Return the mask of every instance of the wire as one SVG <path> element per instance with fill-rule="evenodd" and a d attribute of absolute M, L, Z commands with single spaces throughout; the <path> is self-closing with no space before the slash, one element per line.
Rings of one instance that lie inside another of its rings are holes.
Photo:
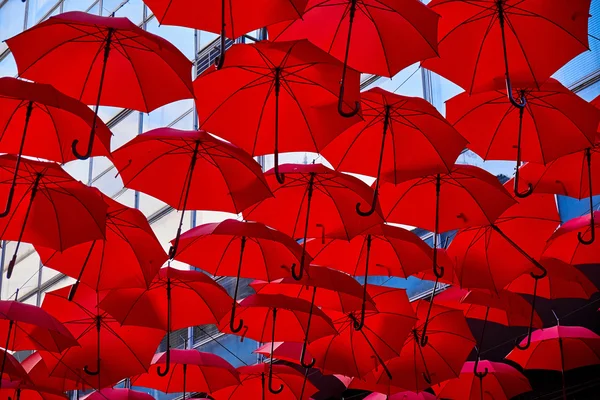
<path fill-rule="evenodd" d="M 417 69 L 408 76 L 409 77 L 405 79 L 392 93 L 394 93 L 397 91 L 407 82 L 421 69 L 421 65 L 419 65 Z"/>
<path fill-rule="evenodd" d="M 198 326 L 198 330 L 199 329 L 205 334 L 213 341 L 223 348 L 224 349 L 242 363 L 246 366 L 248 366 L 248 364 L 228 348 L 217 340 L 217 339 L 204 330 L 201 326 Z"/>

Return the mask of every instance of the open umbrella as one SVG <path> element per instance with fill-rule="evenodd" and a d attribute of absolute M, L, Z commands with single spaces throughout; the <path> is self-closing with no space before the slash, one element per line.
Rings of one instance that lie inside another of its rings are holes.
<path fill-rule="evenodd" d="M 351 124 L 360 119 L 348 120 L 332 112 L 335 106 L 342 67 L 341 62 L 305 40 L 277 43 L 264 41 L 254 44 L 236 44 L 228 51 L 227 61 L 221 70 L 208 69 L 193 82 L 196 96 L 196 107 L 201 127 L 241 147 L 253 156 L 269 154 L 274 154 L 274 165 L 277 178 L 282 184 L 284 178 L 279 172 L 279 152 L 306 151 L 319 152 L 333 139 Z M 359 99 L 359 73 L 351 70 L 348 74 L 347 105 Z"/>
<path fill-rule="evenodd" d="M 570 265 L 584 264 L 591 264 L 600 262 L 600 243 L 596 242 L 586 245 L 581 242 L 581 238 L 594 236 L 596 230 L 600 229 L 600 211 L 594 211 L 581 217 L 574 218 L 562 224 L 552 235 L 548 241 L 547 249 L 544 252 L 544 256 L 559 259 Z"/>
<path fill-rule="evenodd" d="M 362 72 L 391 77 L 404 68 L 414 63 L 437 55 L 437 30 L 439 16 L 417 0 L 394 1 L 390 0 L 309 0 L 302 18 L 277 24 L 269 27 L 269 35 L 276 41 L 296 40 L 305 38 L 345 63 L 341 76 L 338 108 L 340 114 L 347 117 L 355 115 L 360 110 L 360 103 L 356 103 L 351 112 L 344 111 L 343 106 L 346 74 L 348 65 Z M 401 44 L 397 38 L 402 37 Z"/>
<path fill-rule="evenodd" d="M 0 383 L 0 399 L 5 400 L 68 400 L 64 393 L 54 391 L 50 391 L 43 389 L 22 381 L 11 381 L 3 379 Z"/>
<path fill-rule="evenodd" d="M 75 180 L 57 164 L 23 159 L 17 169 L 20 158 L 13 155 L 7 154 L 0 156 L 0 198 L 14 190 L 15 204 L 6 218 L 0 218 L 0 237 L 4 240 L 17 241 L 14 253 L 8 265 L 7 278 L 11 277 L 21 241 L 23 241 L 61 251 L 81 243 L 105 238 L 106 213 L 107 207 L 96 191 Z"/>
<path fill-rule="evenodd" d="M 284 172 L 287 178 L 284 183 L 280 183 L 274 170 L 265 173 L 267 181 L 272 189 L 274 197 L 262 201 L 244 211 L 244 216 L 248 219 L 256 220 L 278 229 L 296 239 L 302 238 L 305 250 L 308 238 L 319 238 L 336 235 L 349 240 L 374 226 L 383 222 L 379 211 L 368 217 L 356 216 L 355 207 L 358 202 L 370 201 L 373 195 L 373 190 L 357 178 L 332 170 L 320 164 L 287 164 L 281 166 L 280 171 Z M 299 281 L 302 277 L 304 263 L 301 261 L 299 271 L 292 267 L 292 275 Z"/>
<path fill-rule="evenodd" d="M 554 79 L 550 79 L 538 89 L 526 86 L 513 91 L 525 105 L 515 108 L 500 89 L 471 96 L 465 93 L 460 94 L 447 102 L 447 119 L 469 142 L 468 147 L 485 159 L 516 160 L 516 169 L 513 190 L 517 197 L 526 197 L 532 193 L 534 187 L 530 184 L 525 192 L 520 192 L 520 166 L 522 160 L 547 164 L 561 156 L 588 148 L 593 145 L 600 120 L 600 112 Z"/>
<path fill-rule="evenodd" d="M 267 358 L 272 356 L 277 359 L 297 364 L 303 363 L 309 365 L 314 359 L 309 351 L 305 350 L 304 354 L 304 358 L 301 358 L 302 352 L 304 347 L 303 343 L 293 342 L 276 342 L 272 343 L 268 342 L 261 346 L 252 352 L 258 354 L 259 354 Z M 271 355 L 271 346 L 273 346 L 273 352 Z"/>
<path fill-rule="evenodd" d="M 160 329 L 167 332 L 167 347 L 165 369 L 157 372 L 160 376 L 164 376 L 168 373 L 170 365 L 170 340 L 171 332 L 180 329 L 203 324 L 217 324 L 226 313 L 231 299 L 225 290 L 209 276 L 199 271 L 178 270 L 170 267 L 160 269 L 158 274 L 147 288 L 118 289 L 109 291 L 99 304 L 100 308 L 106 311 L 120 324 Z"/>
<path fill-rule="evenodd" d="M 322 153 L 336 169 L 376 177 L 374 197 L 369 209 L 363 212 L 357 203 L 357 212 L 362 215 L 371 213 L 375 211 L 381 180 L 389 180 L 396 184 L 405 180 L 430 174 L 447 173 L 451 170 L 458 156 L 467 144 L 466 140 L 452 127 L 430 103 L 421 98 L 397 95 L 379 88 L 374 88 L 361 94 L 362 114 L 364 120 L 356 123 L 346 130 L 324 149 Z"/>
<path fill-rule="evenodd" d="M 102 388 L 91 393 L 82 398 L 86 400 L 151 400 L 155 398 L 147 393 L 136 391 L 126 388 Z"/>
<path fill-rule="evenodd" d="M 51 376 L 46 364 L 42 357 L 41 353 L 36 351 L 26 358 L 21 364 L 27 373 L 32 385 L 39 389 L 39 390 L 51 392 L 64 392 L 88 388 L 84 381 L 77 381 L 59 377 Z"/>
<path fill-rule="evenodd" d="M 148 287 L 162 265 L 168 258 L 162 246 L 156 237 L 145 216 L 138 210 L 125 206 L 98 192 L 108 207 L 106 215 L 106 239 L 93 241 L 79 244 L 62 251 L 58 251 L 43 247 L 35 246 L 41 260 L 42 264 L 77 279 L 74 285 L 70 298 L 74 295 L 80 281 L 97 290 L 102 290 L 127 287 Z"/>
<path fill-rule="evenodd" d="M 62 92 L 76 98 L 89 105 L 95 105 L 95 112 L 86 152 L 78 152 L 78 139 L 72 140 L 72 151 L 77 158 L 86 159 L 92 154 L 99 105 L 121 107 L 147 112 L 174 101 L 192 97 L 191 62 L 170 42 L 139 27 L 126 18 L 104 17 L 82 12 L 72 11 L 51 17 L 7 41 L 18 67 L 19 76 L 37 82 L 49 83 Z"/>
<path fill-rule="evenodd" d="M 126 187 L 144 192 L 165 202 L 175 209 L 182 211 L 175 241 L 169 252 L 170 259 L 176 254 L 186 209 L 208 210 L 238 213 L 247 207 L 271 195 L 269 188 L 263 177 L 260 165 L 240 149 L 203 131 L 185 131 L 169 128 L 159 128 L 139 135 L 112 154 L 112 159 L 120 174 Z"/>
<path fill-rule="evenodd" d="M 19 80 L 11 77 L 2 77 L 0 81 L 0 127 L 0 151 L 17 155 L 17 164 L 15 170 L 13 185 L 6 202 L 6 207 L 0 217 L 7 216 L 11 208 L 18 172 L 20 159 L 22 155 L 32 156 L 64 163 L 76 159 L 72 154 L 70 142 L 85 138 L 91 128 L 95 129 L 100 142 L 93 147 L 91 155 L 109 155 L 111 133 L 101 120 L 95 120 L 93 112 L 84 104 L 63 94 L 50 85 L 36 83 Z"/>
<path fill-rule="evenodd" d="M 5 349 L 0 349 L 0 357 L 2 357 L 2 363 L 0 369 L 0 385 L 5 378 L 9 380 L 20 381 L 30 381 L 27 373 L 23 367 L 16 358 Z"/>
<path fill-rule="evenodd" d="M 421 392 L 417 393 L 405 391 L 389 395 L 378 393 L 373 393 L 365 397 L 364 400 L 436 400 L 436 396 L 430 393 L 426 392 Z"/>

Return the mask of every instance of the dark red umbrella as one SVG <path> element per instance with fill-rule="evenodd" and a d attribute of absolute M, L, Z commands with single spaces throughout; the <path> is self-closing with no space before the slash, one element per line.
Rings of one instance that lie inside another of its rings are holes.
<path fill-rule="evenodd" d="M 396 184 L 405 180 L 430 174 L 447 173 L 452 169 L 458 156 L 467 144 L 466 140 L 452 127 L 430 103 L 421 98 L 396 95 L 377 87 L 361 94 L 362 114 L 364 120 L 353 125 L 326 147 L 322 153 L 336 169 L 376 177 L 374 197 L 370 209 L 364 213 L 357 203 L 357 212 L 361 215 L 374 213 L 381 180 L 390 180 Z"/>
<path fill-rule="evenodd" d="M 591 147 L 594 142 L 600 118 L 600 112 L 554 79 L 550 79 L 536 90 L 526 86 L 514 91 L 514 95 L 525 105 L 516 107 L 506 97 L 504 90 L 499 89 L 471 96 L 464 92 L 447 102 L 447 119 L 469 142 L 468 147 L 485 159 L 516 160 L 518 168 L 522 160 L 543 163 L 545 164 L 564 155 Z M 513 191 L 517 197 L 525 197 L 532 193 L 533 188 L 530 184 L 525 192 L 519 192 L 519 168 L 515 174 Z"/>
<path fill-rule="evenodd" d="M 207 324 L 217 324 L 227 312 L 231 299 L 225 290 L 209 276 L 199 271 L 178 270 L 170 267 L 161 269 L 156 277 L 147 288 L 141 288 L 119 289 L 110 291 L 100 303 L 100 308 L 106 311 L 121 324 L 160 329 L 167 332 L 167 341 L 166 364 L 164 371 L 158 371 L 159 376 L 166 376 L 170 366 L 170 340 L 171 332 L 192 326 Z"/>
<path fill-rule="evenodd" d="M 19 162 L 22 155 L 38 157 L 63 163 L 76 159 L 72 154 L 70 142 L 84 138 L 93 127 L 100 141 L 92 149 L 92 156 L 105 156 L 109 155 L 111 132 L 101 120 L 95 120 L 94 114 L 88 107 L 76 100 L 61 93 L 49 85 L 34 83 L 20 80 L 10 77 L 2 77 L 0 81 L 0 127 L 0 151 L 17 155 Z M 1 213 L 0 218 L 8 215 L 11 207 L 15 182 L 7 199 L 5 211 Z M 16 163 L 14 179 L 16 182 L 20 162 Z"/>
<path fill-rule="evenodd" d="M 177 249 L 184 216 L 186 210 L 209 210 L 239 213 L 247 207 L 272 195 L 263 177 L 260 165 L 240 149 L 226 142 L 220 140 L 203 131 L 185 131 L 169 128 L 159 128 L 139 135 L 112 154 L 112 159 L 118 170 L 126 187 L 144 192 L 163 201 L 182 212 L 175 242 L 169 252 L 170 259 L 174 257 Z"/>
<path fill-rule="evenodd" d="M 430 393 L 426 392 L 422 392 L 416 393 L 407 391 L 403 391 L 390 395 L 389 396 L 381 393 L 373 393 L 365 397 L 364 400 L 436 400 L 436 396 Z"/>
<path fill-rule="evenodd" d="M 201 127 L 239 146 L 252 155 L 274 154 L 274 164 L 277 178 L 282 184 L 284 178 L 279 173 L 279 152 L 306 151 L 319 152 L 340 133 L 358 119 L 348 120 L 333 113 L 343 64 L 305 40 L 276 43 L 262 41 L 253 45 L 243 44 L 234 45 L 228 52 L 227 62 L 221 70 L 208 69 L 193 82 L 196 96 L 196 107 Z M 359 72 L 349 71 L 346 104 L 352 105 L 359 97 Z"/>
<path fill-rule="evenodd" d="M 357 178 L 332 170 L 320 164 L 287 164 L 281 166 L 280 171 L 288 177 L 284 183 L 279 183 L 276 171 L 272 170 L 265 173 L 267 181 L 272 189 L 274 197 L 262 201 L 244 211 L 244 216 L 248 219 L 256 220 L 278 229 L 296 239 L 303 238 L 303 245 L 306 250 L 307 238 L 319 238 L 336 235 L 349 240 L 383 221 L 379 211 L 368 217 L 357 216 L 355 209 L 357 203 L 368 201 L 373 198 L 373 190 Z M 304 262 L 302 262 L 298 271 L 292 267 L 293 277 L 298 280 L 302 278 Z"/>
<path fill-rule="evenodd" d="M 155 398 L 147 393 L 136 391 L 126 388 L 102 388 L 104 389 L 97 390 L 82 398 L 86 400 L 151 400 Z"/>
<path fill-rule="evenodd" d="M 87 104 L 96 106 L 87 150 L 82 154 L 77 150 L 78 138 L 72 141 L 72 151 L 77 158 L 86 159 L 92 154 L 99 105 L 121 107 L 147 112 L 174 101 L 192 97 L 191 62 L 170 42 L 139 27 L 126 18 L 103 17 L 83 12 L 72 11 L 51 17 L 7 41 L 15 60 L 21 77 L 38 82 L 49 83 L 65 94 L 76 98 Z"/>
<path fill-rule="evenodd" d="M 584 264 L 591 264 L 600 262 L 600 245 L 597 241 L 586 246 L 581 240 L 586 237 L 592 237 L 596 230 L 600 229 L 600 211 L 593 211 L 593 213 L 587 214 L 581 217 L 574 218 L 562 224 L 552 235 L 548 241 L 548 246 L 544 252 L 544 256 L 559 259 L 570 265 Z"/>
<path fill-rule="evenodd" d="M 434 71 L 454 82 L 471 94 L 493 89 L 497 84 L 506 81 L 509 97 L 512 91 L 511 77 L 517 87 L 531 83 L 538 87 L 557 70 L 578 54 L 588 49 L 588 22 L 591 0 L 557 0 L 548 8 L 547 3 L 536 0 L 507 0 L 482 2 L 475 0 L 458 1 L 452 0 L 433 0 L 427 6 L 440 15 L 439 34 L 439 57 L 423 61 L 423 67 Z"/>
<path fill-rule="evenodd" d="M 482 361 L 480 363 L 489 373 L 485 378 L 476 376 L 473 372 L 473 362 L 466 362 L 459 377 L 442 383 L 438 386 L 433 387 L 439 399 L 443 398 L 467 400 L 484 400 L 488 398 L 496 400 L 509 400 L 523 393 L 531 391 L 532 389 L 527 378 L 516 369 L 510 365 L 498 362 Z"/>
<path fill-rule="evenodd" d="M 72 298 L 80 282 L 98 290 L 102 290 L 129 287 L 148 287 L 162 265 L 168 258 L 162 246 L 156 237 L 145 216 L 138 210 L 125 206 L 98 192 L 108 207 L 106 217 L 106 239 L 83 243 L 69 248 L 61 252 L 52 249 L 36 246 L 36 250 L 40 256 L 42 264 L 55 270 L 77 279 L 73 287 L 73 292 L 68 297 Z"/>
<path fill-rule="evenodd" d="M 0 399 L 5 400 L 68 400 L 64 393 L 52 391 L 48 391 L 30 384 L 18 381 L 11 381 L 3 379 L 0 383 L 1 390 L 0 391 Z"/>
<path fill-rule="evenodd" d="M 282 360 L 297 364 L 301 364 L 301 361 L 306 364 L 310 364 L 314 359 L 308 350 L 304 351 L 304 358 L 300 359 L 304 348 L 303 343 L 293 342 L 275 342 L 273 343 L 269 342 L 261 346 L 252 352 L 268 358 L 271 356 L 271 346 L 273 346 L 273 351 L 272 356 L 278 360 Z"/>
<path fill-rule="evenodd" d="M 26 381 L 31 382 L 26 371 L 16 358 L 5 349 L 0 349 L 0 357 L 2 357 L 2 362 L 0 370 L 0 387 L 5 378 L 9 380 L 20 381 Z"/>
<path fill-rule="evenodd" d="M 82 389 L 87 389 L 85 382 L 50 376 L 50 372 L 45 363 L 40 352 L 34 352 L 24 360 L 23 360 L 21 364 L 27 373 L 32 384 L 40 390 L 51 392 L 64 392 Z"/>
<path fill-rule="evenodd" d="M 167 363 L 167 353 L 159 353 L 155 355 L 152 364 L 159 367 L 155 369 L 151 367 L 150 372 L 131 378 L 132 385 L 153 388 L 165 393 L 182 392 L 182 399 L 186 399 L 186 392 L 201 392 L 212 393 L 223 388 L 240 384 L 238 371 L 226 361 L 217 355 L 192 349 L 188 350 L 172 349 L 169 363 L 173 364 L 170 373 L 163 376 L 157 372 Z"/>
<path fill-rule="evenodd" d="M 133 375 L 145 372 L 149 366 L 154 353 L 165 334 L 164 330 L 121 325 L 117 320 L 98 308 L 98 305 L 104 296 L 81 284 L 72 301 L 67 300 L 71 288 L 67 287 L 46 293 L 41 308 L 53 315 L 64 324 L 78 341 L 80 346 L 67 349 L 59 355 L 42 354 L 51 376 L 64 377 L 74 380 L 83 380 L 92 387 L 97 388 L 111 386 L 122 379 Z M 94 362 L 96 367 L 89 367 Z"/>
<path fill-rule="evenodd" d="M 21 241 L 61 251 L 81 243 L 105 238 L 106 214 L 107 206 L 96 191 L 75 180 L 57 164 L 23 159 L 18 167 L 20 157 L 8 154 L 0 156 L 0 198 L 7 198 L 14 189 L 15 205 L 5 218 L 0 218 L 0 237 L 4 240 L 17 241 L 14 252 L 8 266 L 7 273 L 8 280 L 12 274 Z"/>
<path fill-rule="evenodd" d="M 437 39 L 438 15 L 416 0 L 401 1 L 379 0 L 310 0 L 301 19 L 285 22 L 269 27 L 269 33 L 273 40 L 281 41 L 307 38 L 313 43 L 345 63 L 342 74 L 338 109 L 340 114 L 348 117 L 356 114 L 361 107 L 358 102 L 352 112 L 348 113 L 343 110 L 344 91 L 347 65 L 362 72 L 391 77 L 404 68 L 414 63 L 437 55 Z M 398 41 L 398 37 L 402 37 L 402 46 Z"/>

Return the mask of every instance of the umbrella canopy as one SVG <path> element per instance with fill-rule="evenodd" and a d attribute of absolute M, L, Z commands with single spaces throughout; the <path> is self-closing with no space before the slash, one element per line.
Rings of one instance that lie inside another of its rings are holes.
<path fill-rule="evenodd" d="M 373 393 L 365 397 L 364 400 L 435 400 L 436 396 L 430 393 L 426 392 L 422 392 L 416 393 L 407 391 L 403 391 L 390 395 L 389 396 L 381 393 Z"/>
<path fill-rule="evenodd" d="M 313 358 L 309 351 L 305 349 L 304 358 L 301 360 L 303 345 L 302 343 L 294 342 L 275 342 L 273 343 L 267 343 L 252 352 L 258 354 L 259 354 L 267 358 L 271 357 L 271 346 L 273 346 L 273 351 L 272 356 L 278 360 L 286 361 L 297 364 L 306 363 L 304 364 L 309 364 Z"/>
<path fill-rule="evenodd" d="M 0 371 L 0 383 L 5 379 L 17 381 L 26 381 L 30 382 L 28 375 L 24 368 L 14 356 L 6 350 L 0 348 L 0 358 L 2 358 L 2 363 Z"/>
<path fill-rule="evenodd" d="M 0 399 L 5 400 L 67 400 L 67 397 L 63 393 L 44 390 L 32 385 L 26 383 L 15 381 L 11 381 L 2 379 L 0 382 Z"/>
<path fill-rule="evenodd" d="M 600 242 L 596 242 L 586 245 L 580 241 L 595 236 L 595 231 L 600 229 L 600 211 L 594 211 L 593 214 L 588 214 L 581 217 L 574 218 L 562 224 L 552 235 L 548 241 L 548 246 L 544 252 L 544 256 L 558 259 L 572 265 L 583 264 L 591 264 L 600 262 Z"/>
<path fill-rule="evenodd" d="M 53 392 L 64 392 L 86 388 L 85 382 L 80 381 L 76 381 L 64 378 L 50 376 L 50 372 L 45 363 L 40 352 L 34 352 L 24 360 L 23 360 L 21 364 L 27 373 L 30 380 L 33 386 L 42 391 Z"/>
<path fill-rule="evenodd" d="M 95 391 L 84 397 L 81 399 L 90 400 L 151 400 L 155 398 L 146 393 L 132 390 L 125 388 L 104 388 L 99 390 Z"/>

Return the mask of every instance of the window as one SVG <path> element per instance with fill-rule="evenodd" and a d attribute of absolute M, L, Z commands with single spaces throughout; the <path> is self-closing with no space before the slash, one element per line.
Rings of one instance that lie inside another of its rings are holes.
<path fill-rule="evenodd" d="M 26 3 L 24 3 L 20 0 L 7 0 L 0 8 L 0 42 L 5 40 L 17 34 L 23 30 Z M 5 75 L 0 68 L 0 76 Z M 4 2 L 0 1 L 0 5 Z M 3 47 L 0 44 L 0 49 Z"/>
<path fill-rule="evenodd" d="M 159 25 L 157 18 L 153 18 L 147 22 L 146 29 L 150 32 L 166 39 L 178 48 L 187 58 L 191 60 L 195 58 L 194 49 L 194 30 L 192 29 L 183 27 L 166 25 Z"/>
<path fill-rule="evenodd" d="M 59 0 L 28 0 L 28 10 L 27 27 L 31 27 L 36 24 L 50 12 L 51 10 L 56 9 L 57 13 L 60 12 Z"/>

